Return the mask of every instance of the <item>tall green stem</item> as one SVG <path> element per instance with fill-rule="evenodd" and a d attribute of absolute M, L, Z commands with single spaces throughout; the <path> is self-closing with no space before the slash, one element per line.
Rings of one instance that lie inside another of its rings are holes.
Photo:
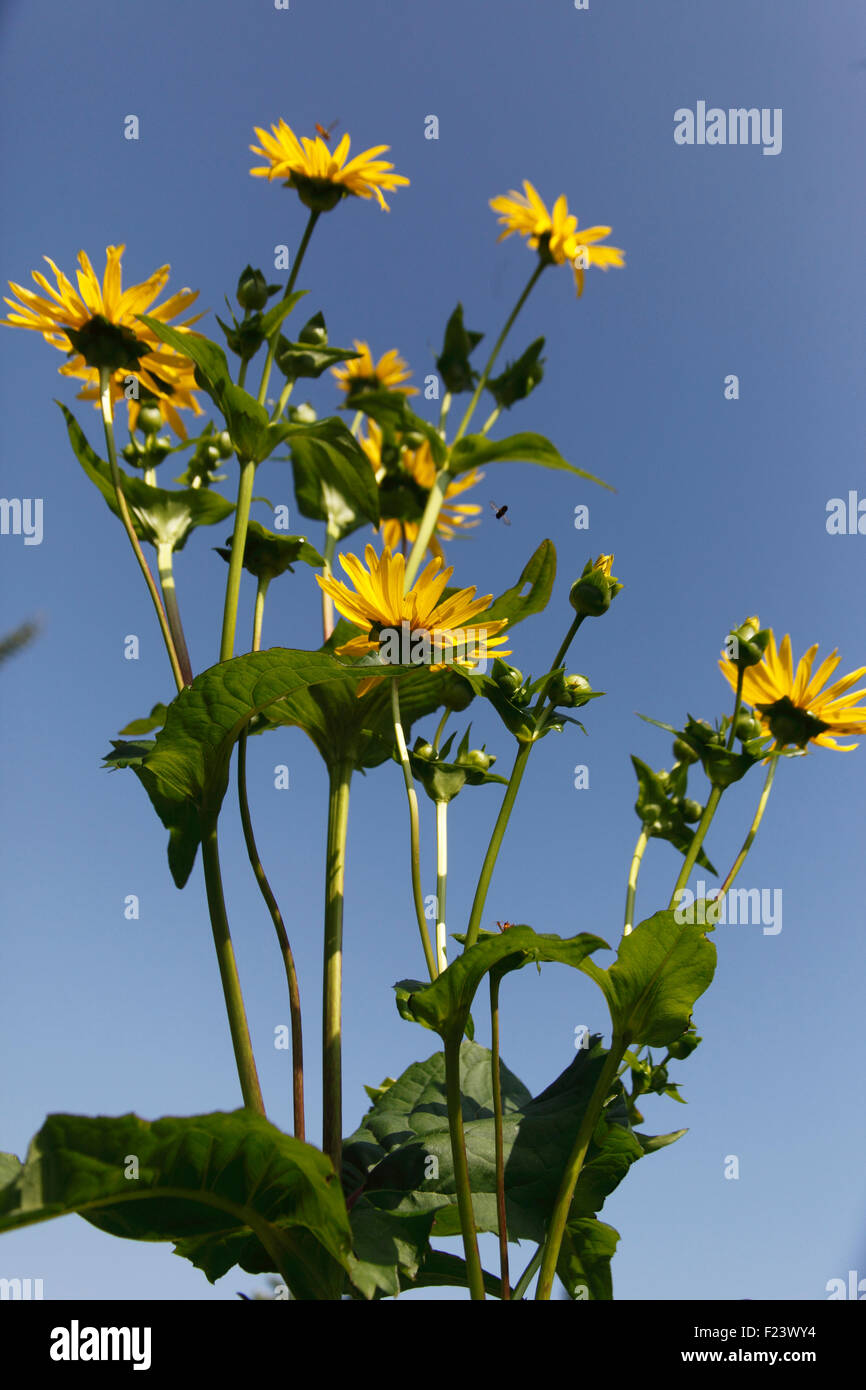
<path fill-rule="evenodd" d="M 265 1110 L 256 1067 L 230 933 L 225 904 L 218 851 L 217 828 L 214 823 L 202 836 L 202 855 L 209 911 L 236 1062 L 244 1104 L 248 1108 L 264 1116 Z"/>
<path fill-rule="evenodd" d="M 182 690 L 185 684 L 173 638 L 158 590 L 138 540 L 123 491 L 117 458 L 113 425 L 113 412 L 110 389 L 111 373 L 109 368 L 101 367 L 99 371 L 100 385 L 100 400 L 108 458 L 117 504 L 121 519 L 148 589 L 158 620 L 178 690 Z"/>
<path fill-rule="evenodd" d="M 437 978 L 438 971 L 429 936 L 426 921 L 420 871 L 420 836 L 418 803 L 401 718 L 398 689 L 398 677 L 391 679 L 392 714 L 399 757 L 403 771 L 409 809 L 410 829 L 410 854 L 413 897 L 426 964 L 431 981 Z"/>
<path fill-rule="evenodd" d="M 623 935 L 629 935 L 633 929 L 635 898 L 637 881 L 642 859 L 649 837 L 647 829 L 643 826 L 637 841 L 631 863 L 628 880 Z"/>
<path fill-rule="evenodd" d="M 327 524 L 324 556 L 323 577 L 330 578 L 333 572 L 333 564 L 338 536 L 336 525 L 333 519 L 329 514 Z M 333 632 L 335 624 L 335 612 L 333 599 L 322 589 L 322 607 L 323 641 L 327 642 Z"/>
<path fill-rule="evenodd" d="M 243 460 L 240 465 L 241 469 L 229 563 L 220 651 L 220 662 L 233 658 L 240 588 L 249 518 L 256 468 L 256 463 L 251 460 Z"/>
<path fill-rule="evenodd" d="M 448 862 L 448 848 L 447 827 L 448 805 L 447 801 L 436 801 L 436 810 L 437 885 L 436 894 L 436 963 L 439 974 L 447 968 L 446 949 L 447 934 L 446 929 L 446 905 Z"/>
<path fill-rule="evenodd" d="M 491 1067 L 494 1111 L 497 1215 L 499 1232 L 501 1295 L 503 1300 L 510 1300 L 507 1223 L 505 1188 L 502 1091 L 501 1086 L 499 1016 L 499 993 L 501 977 L 494 969 L 489 976 L 491 1018 Z"/>
<path fill-rule="evenodd" d="M 173 570 L 173 544 L 169 542 L 157 544 L 157 565 L 167 618 L 185 685 L 192 685 L 193 674 L 177 599 Z"/>
<path fill-rule="evenodd" d="M 311 212 L 282 297 L 284 299 L 289 296 L 294 288 L 298 273 L 313 231 L 321 212 L 313 210 Z M 264 404 L 267 394 L 267 390 L 279 335 L 278 331 L 273 334 L 269 343 L 258 395 L 259 404 Z"/>
<path fill-rule="evenodd" d="M 538 264 L 510 314 L 495 344 L 487 362 L 459 427 L 453 443 L 457 442 L 463 435 L 470 421 L 499 353 L 518 314 L 548 262 L 539 259 Z"/>
<path fill-rule="evenodd" d="M 338 1174 L 341 1170 L 342 1144 L 342 1052 L 341 1019 L 343 912 L 346 843 L 350 786 L 352 771 L 350 764 L 336 763 L 330 770 L 326 865 L 324 943 L 322 1076 L 323 1080 L 323 1149 L 330 1157 Z"/>
<path fill-rule="evenodd" d="M 460 1078 L 460 1060 L 461 1038 L 459 1034 L 445 1041 L 446 1093 L 454 1176 L 469 1288 L 473 1300 L 484 1301 L 485 1297 L 482 1266 L 480 1261 L 471 1195 L 462 1113 Z"/>
<path fill-rule="evenodd" d="M 605 1101 L 628 1043 L 614 1033 L 609 1052 L 583 1117 L 565 1169 L 546 1235 L 540 1273 L 535 1298 L 539 1300 L 550 1300 L 559 1255 L 574 1192 L 597 1124 Z"/>
<path fill-rule="evenodd" d="M 710 909 L 714 916 L 720 914 L 722 900 L 738 874 L 752 846 L 765 811 L 773 783 L 778 759 L 774 756 L 770 761 L 765 782 L 754 818 L 740 851 L 725 879 L 719 891 L 717 902 L 718 906 Z"/>
<path fill-rule="evenodd" d="M 681 891 L 687 883 L 722 795 L 723 788 L 713 785 L 702 816 L 694 834 L 691 844 L 685 858 L 668 906 L 669 911 L 674 909 L 678 904 Z"/>
<path fill-rule="evenodd" d="M 438 472 L 428 497 L 415 542 L 406 565 L 404 591 L 408 591 L 417 575 L 436 525 L 445 496 L 452 480 L 447 464 Z M 461 439 L 470 421 L 500 351 L 519 312 L 547 263 L 540 260 L 508 318 L 496 342 L 465 413 L 451 447 Z M 440 418 L 440 431 L 443 427 L 446 414 L 446 402 L 450 408 L 451 394 L 446 392 Z"/>
<path fill-rule="evenodd" d="M 482 866 L 471 911 L 464 950 L 474 945 L 478 936 L 490 883 L 498 855 L 532 747 L 531 742 L 522 742 L 519 747 L 506 790 Z"/>

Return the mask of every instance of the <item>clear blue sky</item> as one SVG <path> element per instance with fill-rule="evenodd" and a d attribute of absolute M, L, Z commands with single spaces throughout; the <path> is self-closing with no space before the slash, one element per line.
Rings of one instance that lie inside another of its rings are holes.
<path fill-rule="evenodd" d="M 567 457 L 614 483 L 616 495 L 541 469 L 494 464 L 478 495 L 510 503 L 511 529 L 493 520 L 450 550 L 458 582 L 501 592 L 544 536 L 556 543 L 560 576 L 548 611 L 515 634 L 518 665 L 537 672 L 568 624 L 567 587 L 590 554 L 613 551 L 625 590 L 605 620 L 584 625 L 571 665 L 609 693 L 586 711 L 587 738 L 574 729 L 535 750 L 489 899 L 488 914 L 569 936 L 584 928 L 617 939 L 636 824 L 630 752 L 669 767 L 669 738 L 633 716 L 714 718 L 730 703 L 715 661 L 725 631 L 752 612 L 803 648 L 839 646 L 845 671 L 866 662 L 862 598 L 866 537 L 827 535 L 826 502 L 865 487 L 863 349 L 865 23 L 855 0 L 666 5 L 458 0 L 399 6 L 392 0 L 293 0 L 288 12 L 235 0 L 34 6 L 7 0 L 0 23 L 1 178 L 9 198 L 0 241 L 2 278 L 26 283 L 45 253 L 70 273 L 80 247 L 102 268 L 105 245 L 125 241 L 127 283 L 170 261 L 173 287 L 199 287 L 201 307 L 218 312 L 247 260 L 267 268 L 276 243 L 298 244 L 304 213 L 294 195 L 248 176 L 253 128 L 283 118 L 300 133 L 338 117 L 357 150 L 383 142 L 411 186 L 390 196 L 391 212 L 351 199 L 320 224 L 300 279 L 336 341 L 399 349 L 422 379 L 458 298 L 469 326 L 494 336 L 530 271 L 532 258 L 516 237 L 499 246 L 488 199 L 530 179 L 548 202 L 564 191 L 582 224 L 610 223 L 628 268 L 589 275 L 579 303 L 568 270 L 548 271 L 519 321 L 514 348 L 547 334 L 546 379 L 506 425 L 546 433 Z M 100 770 L 111 736 L 172 691 L 169 672 L 127 541 L 70 454 L 54 395 L 69 403 L 98 445 L 98 416 L 56 372 L 62 357 L 32 334 L 0 331 L 4 496 L 44 498 L 44 543 L 2 536 L 2 631 L 36 616 L 40 639 L 2 669 L 1 1148 L 22 1153 L 47 1112 L 189 1114 L 240 1104 L 198 865 L 183 895 L 167 874 L 164 833 L 133 776 Z M 866 1272 L 863 1073 L 865 749 L 784 763 L 742 885 L 783 890 L 783 930 L 766 936 L 759 925 L 719 927 L 717 979 L 695 1011 L 703 1047 L 674 1073 L 690 1105 L 647 1105 L 647 1131 L 690 1127 L 681 1143 L 638 1164 L 602 1212 L 623 1236 L 613 1270 L 617 1298 L 823 1299 L 828 1279 Z M 363 1088 L 433 1052 L 436 1038 L 399 1020 L 390 984 L 422 971 L 407 874 L 405 805 L 399 770 L 390 764 L 353 786 L 346 913 L 345 1132 L 367 1108 Z M 284 908 L 299 965 L 310 1058 L 317 1052 L 325 776 L 313 748 L 298 731 L 282 731 L 250 748 L 250 787 L 260 849 Z M 46 1297 L 232 1298 L 257 1282 L 235 1270 L 214 1288 L 164 1246 L 115 1241 L 74 1217 L 3 1238 L 0 1275 L 43 1277 Z M 288 1012 L 271 929 L 249 872 L 233 806 L 226 804 L 222 833 L 228 901 L 267 1102 L 275 1122 L 289 1124 L 287 1059 L 270 1041 Z M 570 1063 L 576 1024 L 607 1029 L 601 994 L 574 972 L 548 967 L 511 977 L 504 991 L 504 1058 L 536 1092 Z M 178 588 L 196 670 L 216 661 L 225 567 L 211 549 L 225 535 L 198 531 L 178 560 Z M 674 144 L 674 110 L 697 105 L 783 109 L 783 151 Z M 499 792 L 482 788 L 454 805 L 449 925 L 459 930 L 471 901 L 470 869 L 487 841 Z M 311 570 L 274 585 L 265 624 L 266 645 L 315 646 L 318 604 Z M 718 864 L 731 862 L 758 796 L 758 773 L 727 795 L 708 846 Z M 640 916 L 666 903 L 679 857 L 656 841 L 640 878 Z M 268 462 L 257 490 L 294 506 L 288 464 Z M 505 731 L 473 707 L 474 731 L 509 764 Z M 336 407 L 337 392 L 323 379 L 309 394 L 322 414 Z M 317 1077 L 309 1070 L 309 1130 L 318 1133 Z M 290 765 L 291 790 L 272 790 L 276 762 Z M 141 660 L 123 660 L 125 634 L 141 635 Z M 590 504 L 590 532 L 572 527 L 576 504 Z M 128 893 L 141 896 L 140 921 L 123 919 Z M 140 140 L 123 140 L 126 115 L 140 116 Z M 723 399 L 726 374 L 739 375 L 740 400 Z M 575 764 L 589 766 L 589 790 L 573 789 Z M 724 1180 L 725 1156 L 739 1156 L 740 1180 Z M 426 115 L 439 116 L 440 140 L 424 140 Z M 431 819 L 423 847 L 433 892 Z"/>

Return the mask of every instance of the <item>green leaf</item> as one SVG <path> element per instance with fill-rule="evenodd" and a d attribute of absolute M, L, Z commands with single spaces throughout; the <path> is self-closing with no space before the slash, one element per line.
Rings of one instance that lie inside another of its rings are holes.
<path fill-rule="evenodd" d="M 169 865 L 177 887 L 185 886 L 202 836 L 214 826 L 227 786 L 230 759 L 235 742 L 253 717 L 278 702 L 314 686 L 341 687 L 355 698 L 356 682 L 370 672 L 364 665 L 345 666 L 329 653 L 276 648 L 224 661 L 197 676 L 169 705 L 165 725 L 154 744 L 138 765 L 130 762 L 169 833 Z M 398 666 L 382 666 L 375 669 L 385 679 L 403 676 L 407 697 L 415 680 L 431 679 L 427 671 L 414 672 Z M 299 723 L 289 706 L 289 717 L 281 720 L 275 711 L 271 722 Z"/>
<path fill-rule="evenodd" d="M 143 479 L 130 475 L 119 469 L 122 491 L 127 501 L 137 537 L 153 544 L 171 544 L 176 551 L 182 549 L 191 531 L 198 526 L 222 523 L 234 510 L 234 505 L 215 491 L 205 488 L 189 488 L 181 490 L 168 490 L 148 484 Z M 108 506 L 116 516 L 120 515 L 110 465 L 93 451 L 78 423 L 66 406 L 58 402 L 65 418 L 72 448 L 86 474 L 102 494 Z"/>
<path fill-rule="evenodd" d="M 353 1196 L 391 1213 L 435 1212 L 433 1235 L 442 1237 L 460 1234 L 447 1111 L 444 1055 L 440 1052 L 422 1063 L 414 1063 L 365 1117 L 359 1130 L 344 1143 L 344 1159 L 360 1174 Z M 608 1056 L 596 1035 L 589 1049 L 581 1049 L 567 1069 L 534 1100 L 508 1068 L 502 1065 L 503 1113 L 507 1223 L 510 1239 L 541 1242 L 582 1117 Z M 491 1078 L 491 1053 L 473 1043 L 463 1043 L 460 1051 L 461 1099 L 475 1220 L 479 1231 L 497 1231 L 495 1140 Z M 627 1124 L 624 1105 L 618 1118 L 613 1104 L 606 1112 L 615 1122 L 598 1125 L 575 1194 L 572 1216 L 594 1214 L 631 1165 L 646 1152 Z"/>
<path fill-rule="evenodd" d="M 493 395 L 499 408 L 509 408 L 519 400 L 525 399 L 543 379 L 543 360 L 540 355 L 545 343 L 544 337 L 540 337 L 532 343 L 516 361 L 507 365 L 504 371 L 497 378 L 487 378 L 486 387 Z"/>
<path fill-rule="evenodd" d="M 167 710 L 167 706 L 161 702 L 153 706 L 149 716 L 133 720 L 119 731 L 121 735 L 128 736 L 143 735 L 164 726 Z"/>
<path fill-rule="evenodd" d="M 382 1297 L 396 1297 L 403 1287 L 411 1286 L 418 1274 L 421 1261 L 429 1246 L 429 1236 L 434 1216 L 433 1212 L 399 1215 L 381 1210 L 362 1200 L 354 1206 L 350 1216 L 353 1240 L 353 1253 L 350 1259 L 350 1277 L 352 1285 L 367 1299 Z"/>
<path fill-rule="evenodd" d="M 302 290 L 293 292 L 270 307 L 267 311 L 262 314 L 261 329 L 266 339 L 270 339 L 281 326 L 285 319 L 297 304 L 310 291 Z"/>
<path fill-rule="evenodd" d="M 361 354 L 356 351 L 328 345 L 328 336 L 323 314 L 319 311 L 304 326 L 299 334 L 297 342 L 291 342 L 280 336 L 274 360 L 278 368 L 291 381 L 304 377 L 317 379 L 329 367 L 340 362 L 359 358 Z"/>
<path fill-rule="evenodd" d="M 423 437 L 428 441 L 434 461 L 439 469 L 446 462 L 447 450 L 443 438 L 436 426 L 416 415 L 409 406 L 406 396 L 399 392 L 384 388 L 374 391 L 354 391 L 346 403 L 346 409 L 360 410 L 379 424 L 390 441 L 405 444 L 413 448 L 418 447 Z"/>
<path fill-rule="evenodd" d="M 499 461 L 519 461 L 536 463 L 549 468 L 566 471 L 598 484 L 610 491 L 616 491 L 612 487 L 590 473 L 567 462 L 559 453 L 551 442 L 539 434 L 528 432 L 522 432 L 500 440 L 491 440 L 481 435 L 466 435 L 452 446 L 448 465 L 450 473 L 455 476 L 467 471 Z"/>
<path fill-rule="evenodd" d="M 483 333 L 470 331 L 464 328 L 462 303 L 458 303 L 451 315 L 446 326 L 442 351 L 436 359 L 436 365 L 448 391 L 453 395 L 472 390 L 480 375 L 470 366 L 469 357 L 484 337 Z"/>
<path fill-rule="evenodd" d="M 560 1251 L 556 1272 L 572 1299 L 599 1301 L 610 1301 L 613 1297 L 610 1264 L 619 1239 L 619 1233 L 612 1227 L 593 1218 L 570 1218 L 567 1224 Z"/>
<path fill-rule="evenodd" d="M 297 1298 L 338 1298 L 349 1259 L 351 1234 L 343 1196 L 329 1159 L 319 1151 L 280 1132 L 266 1120 L 246 1110 L 189 1117 L 170 1117 L 149 1122 L 132 1115 L 93 1118 L 62 1114 L 49 1116 L 32 1142 L 23 1168 L 0 1190 L 0 1230 L 9 1230 L 76 1212 L 104 1232 L 132 1239 L 176 1242 L 177 1252 L 193 1260 L 212 1282 L 236 1263 L 249 1272 L 278 1271 Z M 137 1177 L 131 1174 L 132 1161 L 137 1160 Z"/>
<path fill-rule="evenodd" d="M 510 626 L 544 609 L 549 601 L 555 580 L 557 559 L 555 548 L 552 541 L 545 539 L 540 544 L 524 568 L 516 584 L 494 600 L 490 607 L 483 615 L 485 620 L 507 619 Z"/>
<path fill-rule="evenodd" d="M 634 1042 L 656 1046 L 674 1041 L 688 1028 L 695 1001 L 708 987 L 712 980 L 716 962 L 716 950 L 704 933 L 712 928 L 694 924 L 677 922 L 675 912 L 665 910 L 642 922 L 620 942 L 617 959 L 607 970 L 586 959 L 579 967 L 597 983 L 607 999 L 615 1033 L 628 1044 Z"/>
<path fill-rule="evenodd" d="M 324 557 L 302 536 L 276 534 L 252 519 L 248 524 L 244 555 L 244 568 L 258 578 L 272 579 L 287 571 L 293 572 L 294 563 L 301 562 L 316 569 L 325 565 Z M 225 561 L 230 560 L 232 538 L 228 537 L 226 543 L 227 549 L 214 547 Z"/>
<path fill-rule="evenodd" d="M 297 505 L 302 514 L 313 519 L 327 521 L 332 518 L 342 539 L 367 521 L 377 527 L 380 519 L 378 492 L 374 473 L 369 461 L 344 423 L 334 416 L 311 424 L 285 424 L 284 433 L 290 448 Z"/>
<path fill-rule="evenodd" d="M 402 1000 L 401 1013 L 446 1038 L 463 1036 L 474 995 L 485 975 L 495 967 L 501 967 L 508 960 L 510 969 L 521 968 L 528 963 L 557 962 L 580 968 L 588 955 L 597 949 L 611 949 L 601 938 L 585 933 L 568 940 L 555 935 L 540 935 L 527 926 L 513 926 L 501 933 L 482 933 L 475 944 L 466 948 L 433 982 Z"/>
<path fill-rule="evenodd" d="M 151 316 L 142 314 L 136 316 L 149 327 L 158 339 L 174 349 L 195 364 L 202 389 L 206 390 L 216 404 L 220 405 L 222 395 L 226 388 L 233 385 L 225 353 L 219 346 L 204 335 L 193 331 L 176 329 Z"/>

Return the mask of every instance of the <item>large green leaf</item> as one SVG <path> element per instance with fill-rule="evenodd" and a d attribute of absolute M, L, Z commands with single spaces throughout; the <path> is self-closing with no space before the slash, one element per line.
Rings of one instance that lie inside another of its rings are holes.
<path fill-rule="evenodd" d="M 434 1216 L 432 1212 L 401 1215 L 379 1209 L 363 1199 L 353 1206 L 350 1216 L 353 1240 L 353 1253 L 350 1259 L 350 1278 L 352 1286 L 366 1299 L 397 1296 L 402 1288 L 413 1285 L 419 1273 L 421 1263 L 429 1247 L 429 1236 Z"/>
<path fill-rule="evenodd" d="M 169 833 L 169 865 L 177 886 L 182 888 L 190 874 L 202 835 L 214 826 L 225 794 L 233 746 L 252 717 L 295 694 L 317 685 L 343 689 L 354 700 L 358 681 L 371 672 L 362 665 L 346 666 L 329 653 L 276 648 L 224 661 L 197 676 L 169 705 L 164 726 L 152 747 L 140 761 L 129 760 Z M 402 675 L 409 693 L 414 680 L 430 679 L 430 672 L 383 665 L 375 670 L 384 679 Z M 289 716 L 282 722 L 301 722 Z"/>
<path fill-rule="evenodd" d="M 191 530 L 198 526 L 222 523 L 234 510 L 234 505 L 217 492 L 207 488 L 188 488 L 180 490 L 167 490 L 150 484 L 119 469 L 122 491 L 127 502 L 137 536 L 153 544 L 171 544 L 176 551 L 182 549 Z M 65 418 L 72 448 L 86 474 L 102 494 L 108 506 L 116 516 L 120 515 L 110 465 L 94 452 L 78 423 L 66 406 L 58 402 Z"/>
<path fill-rule="evenodd" d="M 378 526 L 380 520 L 378 491 L 373 470 L 368 459 L 341 419 L 330 417 L 310 424 L 284 424 L 283 435 L 290 448 L 297 505 L 302 514 L 313 519 L 326 521 L 331 518 L 341 539 L 366 522 Z"/>
<path fill-rule="evenodd" d="M 588 959 L 578 966 L 600 986 L 607 1000 L 615 1033 L 625 1042 L 660 1046 L 674 1041 L 687 1029 L 695 1002 L 712 981 L 716 962 L 716 950 L 705 934 L 711 927 L 677 922 L 675 912 L 665 910 L 642 922 L 620 942 L 617 959 L 607 970 Z"/>
<path fill-rule="evenodd" d="M 434 1238 L 460 1234 L 447 1111 L 444 1055 L 439 1052 L 424 1062 L 413 1064 L 367 1113 L 359 1129 L 344 1144 L 344 1180 L 351 1199 L 363 1199 L 389 1213 L 435 1212 Z M 541 1242 L 580 1122 L 605 1063 L 606 1053 L 595 1036 L 556 1081 L 534 1100 L 504 1064 L 502 1070 L 506 1203 L 509 1238 Z M 495 1140 L 491 1078 L 491 1053 L 473 1043 L 463 1043 L 460 1054 L 461 1102 L 475 1218 L 479 1231 L 497 1231 Z M 624 1104 L 611 1104 L 605 1113 L 614 1122 L 599 1124 L 576 1190 L 572 1213 L 574 1219 L 596 1212 L 630 1166 L 647 1151 L 628 1126 Z"/>
<path fill-rule="evenodd" d="M 297 1298 L 338 1298 L 349 1263 L 351 1234 L 343 1196 L 329 1159 L 318 1150 L 280 1132 L 266 1120 L 245 1110 L 192 1117 L 170 1117 L 149 1122 L 132 1115 L 93 1118 L 62 1114 L 50 1116 L 32 1142 L 23 1168 L 0 1189 L 0 1230 L 8 1230 L 75 1212 L 108 1234 L 146 1241 L 171 1241 L 213 1280 L 237 1262 L 250 1273 L 279 1272 Z"/>
<path fill-rule="evenodd" d="M 485 975 L 495 968 L 517 969 L 529 963 L 554 962 L 580 967 L 590 953 L 599 949 L 611 949 L 601 938 L 585 933 L 566 940 L 556 935 L 541 935 L 528 926 L 512 926 L 498 934 L 483 933 L 475 944 L 467 948 L 431 983 L 417 989 L 413 988 L 414 982 L 403 982 L 397 986 L 398 1006 L 403 1017 L 419 1023 L 446 1038 L 460 1038 L 464 1033 L 474 996 Z"/>
<path fill-rule="evenodd" d="M 591 1218 L 570 1218 L 566 1227 L 557 1264 L 557 1274 L 572 1299 L 599 1301 L 612 1300 L 612 1280 L 610 1266 L 619 1238 L 618 1232 L 610 1226 Z"/>
<path fill-rule="evenodd" d="M 531 432 L 521 432 L 499 440 L 491 440 L 481 435 L 468 435 L 456 442 L 451 450 L 448 466 L 450 473 L 455 476 L 474 468 L 479 468 L 498 461 L 519 461 L 536 463 L 549 468 L 566 471 L 598 484 L 611 491 L 616 490 L 592 474 L 567 462 L 551 442 L 541 435 Z"/>

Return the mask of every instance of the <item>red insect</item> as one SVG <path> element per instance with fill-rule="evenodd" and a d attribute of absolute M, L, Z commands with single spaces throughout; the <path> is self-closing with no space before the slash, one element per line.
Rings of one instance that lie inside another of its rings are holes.
<path fill-rule="evenodd" d="M 317 133 L 326 143 L 330 143 L 331 134 L 339 122 L 339 118 L 331 123 L 327 128 L 318 123 L 315 123 L 315 129 Z"/>

